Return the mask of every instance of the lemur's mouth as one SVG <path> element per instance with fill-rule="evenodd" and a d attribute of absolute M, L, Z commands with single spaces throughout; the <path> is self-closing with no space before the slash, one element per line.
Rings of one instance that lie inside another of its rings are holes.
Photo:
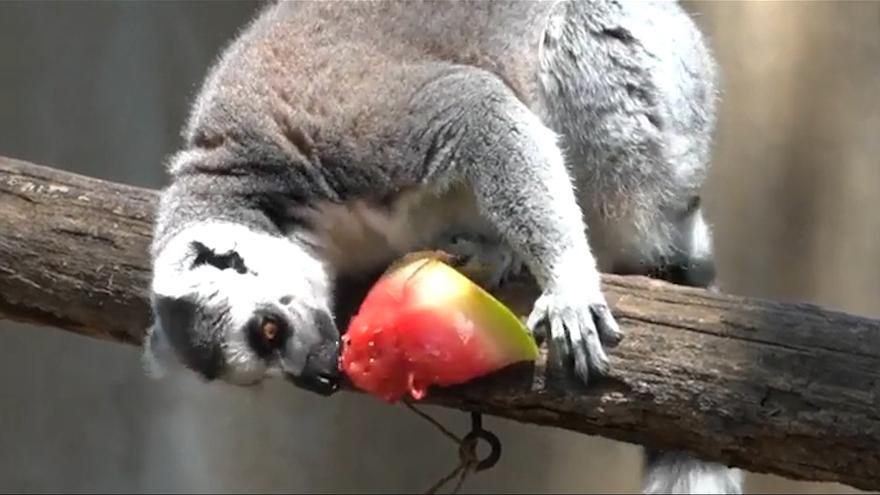
<path fill-rule="evenodd" d="M 322 343 L 314 347 L 309 353 L 302 371 L 297 375 L 286 373 L 290 381 L 300 388 L 324 396 L 329 396 L 336 392 L 339 388 L 341 374 L 338 367 L 339 351 L 338 341 L 334 339 Z M 282 368 L 286 367 L 283 362 L 286 357 L 282 356 Z"/>
<path fill-rule="evenodd" d="M 337 377 L 319 376 L 313 376 L 303 375 L 298 377 L 291 375 L 287 375 L 292 383 L 299 388 L 311 392 L 324 396 L 329 396 L 335 393 L 339 388 L 339 381 Z"/>

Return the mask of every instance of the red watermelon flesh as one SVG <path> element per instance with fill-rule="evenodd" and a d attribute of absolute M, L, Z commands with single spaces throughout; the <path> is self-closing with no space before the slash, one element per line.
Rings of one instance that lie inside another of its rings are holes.
<path fill-rule="evenodd" d="M 422 399 L 431 385 L 446 386 L 464 383 L 517 362 L 537 359 L 537 346 L 524 325 L 512 312 L 488 293 L 457 270 L 438 259 L 428 258 L 411 261 L 389 271 L 374 284 L 343 336 L 343 350 L 339 365 L 356 387 L 389 402 L 395 402 L 407 394 L 416 399 Z"/>

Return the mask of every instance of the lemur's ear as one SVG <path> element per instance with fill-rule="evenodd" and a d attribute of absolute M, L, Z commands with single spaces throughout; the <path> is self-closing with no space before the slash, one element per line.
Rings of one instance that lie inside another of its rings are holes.
<path fill-rule="evenodd" d="M 157 323 L 155 323 L 147 329 L 143 342 L 142 364 L 147 375 L 153 379 L 160 379 L 165 377 L 167 373 L 174 365 L 174 359 L 173 352 L 164 333 Z"/>

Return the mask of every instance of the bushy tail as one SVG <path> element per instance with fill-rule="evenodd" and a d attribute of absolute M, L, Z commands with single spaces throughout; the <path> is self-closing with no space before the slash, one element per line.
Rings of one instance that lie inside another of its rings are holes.
<path fill-rule="evenodd" d="M 743 474 L 739 469 L 727 467 L 721 464 L 701 461 L 684 452 L 676 451 L 657 451 L 645 450 L 643 486 L 642 494 L 730 494 L 737 495 L 743 493 Z"/>

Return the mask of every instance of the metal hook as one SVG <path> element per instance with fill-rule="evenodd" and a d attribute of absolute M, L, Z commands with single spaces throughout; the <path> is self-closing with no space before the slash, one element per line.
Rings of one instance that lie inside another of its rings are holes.
<path fill-rule="evenodd" d="M 478 440 L 483 440 L 489 444 L 491 450 L 488 456 L 477 463 L 475 471 L 479 472 L 493 467 L 500 460 L 501 452 L 501 442 L 495 434 L 482 428 L 482 417 L 480 413 L 476 412 L 471 412 L 472 428 L 471 432 L 466 435 L 462 442 L 462 450 L 467 446 L 473 451 L 469 453 L 459 452 L 464 462 L 466 454 L 476 459 L 476 449 Z"/>

